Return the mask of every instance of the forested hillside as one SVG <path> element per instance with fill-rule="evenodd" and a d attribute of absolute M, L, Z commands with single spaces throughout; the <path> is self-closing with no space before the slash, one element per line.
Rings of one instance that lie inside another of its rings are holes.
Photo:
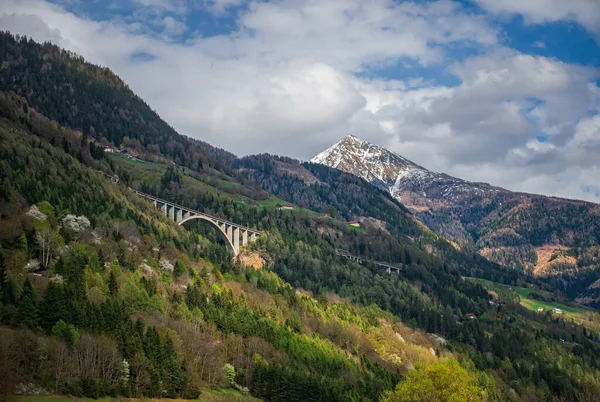
<path fill-rule="evenodd" d="M 542 279 L 581 302 L 597 308 L 599 304 L 600 254 L 600 217 L 598 204 L 588 202 L 514 192 L 484 183 L 470 182 L 441 173 L 430 171 L 389 150 L 353 136 L 347 136 L 314 158 L 314 162 L 330 166 L 363 178 L 401 202 L 417 217 L 431 229 L 460 243 L 462 247 L 474 250 L 487 259 L 510 269 L 526 272 Z"/>
<path fill-rule="evenodd" d="M 569 303 L 562 295 L 523 273 L 509 271 L 474 254 L 455 249 L 450 242 L 418 223 L 402 205 L 366 182 L 333 169 L 266 155 L 242 159 L 219 171 L 184 162 L 165 152 L 158 160 L 149 141 L 142 150 L 141 161 L 102 152 L 102 141 L 52 122 L 16 93 L 0 93 L 0 303 L 0 394 L 65 394 L 90 397 L 117 396 L 196 399 L 222 388 L 241 400 L 256 397 L 266 401 L 391 401 L 451 395 L 456 401 L 595 401 L 600 397 L 600 320 L 596 313 L 568 304 L 564 305 L 582 311 L 576 319 L 561 313 L 529 311 L 511 289 L 516 285 L 526 298 L 542 296 Z M 266 231 L 234 260 L 215 227 L 202 222 L 179 227 L 129 189 L 129 185 L 183 205 Z M 397 265 L 402 271 L 391 274 L 374 266 L 356 264 L 336 254 L 336 248 Z M 274 206 L 282 201 L 297 204 L 293 211 L 281 211 Z M 344 221 L 357 218 L 366 223 L 359 231 Z M 38 46 L 26 40 L 14 42 L 17 48 Z M 101 111 L 111 99 L 95 98 Z M 215 157 L 232 158 L 222 151 L 213 150 Z M 109 178 L 116 173 L 122 178 L 117 185 Z M 21 87 L 28 98 L 35 95 Z"/>
<path fill-rule="evenodd" d="M 257 270 L 230 263 L 230 254 L 220 245 L 167 222 L 154 210 L 124 186 L 119 186 L 66 153 L 64 148 L 30 132 L 31 118 L 42 119 L 22 99 L 2 94 L 3 117 L 0 126 L 0 146 L 3 198 L 0 229 L 1 311 L 0 362 L 0 394 L 54 392 L 93 397 L 105 395 L 152 396 L 196 398 L 205 386 L 229 387 L 272 400 L 305 400 L 307 389 L 313 400 L 377 400 L 384 390 L 393 388 L 405 364 L 438 361 L 427 348 L 435 346 L 424 334 L 404 326 L 396 317 L 373 306 L 365 309 L 343 301 L 331 303 L 296 292 L 269 270 Z M 62 134 L 73 139 L 77 134 L 57 126 L 55 132 L 46 132 L 46 137 Z M 417 342 L 401 343 L 393 335 L 398 331 Z M 103 154 L 98 163 L 108 163 Z"/>
<path fill-rule="evenodd" d="M 41 45 L 27 38 L 14 36 L 7 32 L 0 32 L 0 91 L 12 91 L 26 98 L 31 106 L 47 117 L 86 136 L 134 151 L 143 151 L 151 155 L 164 155 L 178 164 L 197 169 L 214 167 L 218 170 L 227 169 L 226 165 L 218 162 L 206 152 L 178 133 L 155 113 L 145 102 L 133 93 L 125 83 L 108 69 L 87 63 L 80 57 L 49 43 Z"/>

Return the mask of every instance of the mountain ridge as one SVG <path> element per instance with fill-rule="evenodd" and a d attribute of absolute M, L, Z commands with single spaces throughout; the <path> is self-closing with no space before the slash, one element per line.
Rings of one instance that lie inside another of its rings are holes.
<path fill-rule="evenodd" d="M 486 183 L 471 182 L 442 173 L 433 172 L 412 162 L 398 154 L 354 136 L 347 136 L 313 158 L 312 162 L 336 168 L 363 178 L 377 187 L 386 191 L 405 206 L 418 218 L 433 230 L 476 250 L 479 254 L 506 267 L 524 270 L 535 275 L 547 277 L 554 284 L 567 289 L 573 297 L 597 303 L 600 299 L 597 290 L 591 285 L 600 277 L 598 257 L 600 250 L 600 217 L 597 204 L 586 201 L 512 191 Z M 566 248 L 574 255 L 573 259 L 547 259 L 548 250 L 552 246 L 551 256 Z M 567 274 L 569 284 L 565 286 L 560 278 Z"/>
<path fill-rule="evenodd" d="M 360 144 L 370 149 L 374 148 L 382 151 L 388 154 L 388 161 L 390 155 L 398 159 L 402 160 L 409 169 L 406 169 L 405 175 L 398 176 L 392 182 L 396 183 L 399 179 L 418 175 L 419 174 L 432 176 L 441 179 L 446 179 L 451 180 L 457 183 L 463 183 L 468 185 L 485 187 L 492 190 L 504 191 L 519 194 L 533 196 L 539 196 L 568 201 L 596 204 L 595 202 L 573 198 L 511 190 L 506 188 L 482 181 L 472 181 L 456 177 L 446 173 L 433 171 L 422 166 L 408 159 L 396 152 L 370 142 L 350 133 L 344 137 L 339 141 L 310 159 L 311 163 L 323 164 L 334 168 L 338 168 L 342 161 L 337 151 L 342 144 L 349 143 Z M 372 182 L 372 183 L 387 191 L 390 187 L 384 187 L 380 186 L 378 182 Z M 389 178 L 385 179 L 381 177 L 376 178 L 382 182 L 387 182 Z M 331 164 L 332 155 L 336 157 L 336 162 Z"/>

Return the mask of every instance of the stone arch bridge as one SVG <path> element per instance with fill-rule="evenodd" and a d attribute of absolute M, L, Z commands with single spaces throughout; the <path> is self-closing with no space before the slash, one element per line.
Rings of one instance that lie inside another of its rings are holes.
<path fill-rule="evenodd" d="M 164 214 L 177 223 L 181 225 L 191 220 L 199 219 L 207 221 L 218 228 L 222 233 L 226 239 L 235 256 L 239 255 L 240 246 L 244 246 L 250 242 L 255 241 L 262 231 L 255 230 L 232 222 L 191 209 L 170 202 L 136 190 L 132 190 L 138 195 L 152 202 L 154 206 L 164 212 Z"/>

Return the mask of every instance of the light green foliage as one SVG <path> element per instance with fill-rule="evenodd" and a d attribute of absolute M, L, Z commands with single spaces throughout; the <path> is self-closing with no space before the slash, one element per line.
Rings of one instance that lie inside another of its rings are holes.
<path fill-rule="evenodd" d="M 154 295 L 150 297 L 149 308 L 150 310 L 154 310 L 164 314 L 165 311 L 165 302 L 164 298 L 160 295 L 158 294 L 154 294 Z"/>
<path fill-rule="evenodd" d="M 38 208 L 42 213 L 46 215 L 50 218 L 54 218 L 55 216 L 55 208 L 47 201 L 43 201 L 37 204 Z"/>
<path fill-rule="evenodd" d="M 150 301 L 150 297 L 140 282 L 141 274 L 138 272 L 130 273 L 132 272 L 124 272 L 121 276 L 121 285 L 119 294 L 126 307 L 126 310 L 132 313 L 138 311 L 148 311 L 153 307 Z"/>
<path fill-rule="evenodd" d="M 225 378 L 229 387 L 234 387 L 235 383 L 235 375 L 236 375 L 234 366 L 228 363 L 223 367 Z"/>
<path fill-rule="evenodd" d="M 51 331 L 52 336 L 57 339 L 64 342 L 68 345 L 71 346 L 77 343 L 80 337 L 79 333 L 76 329 L 72 324 L 66 324 L 63 320 L 59 320 L 54 326 Z"/>
<path fill-rule="evenodd" d="M 477 377 L 460 366 L 460 365 L 455 359 L 448 359 L 432 364 L 426 368 L 410 371 L 402 381 L 397 386 L 395 391 L 387 393 L 382 399 L 382 402 L 472 402 L 483 401 L 482 390 L 477 383 Z"/>
<path fill-rule="evenodd" d="M 23 251 L 24 253 L 28 253 L 28 245 L 27 238 L 25 234 L 26 233 L 22 233 L 20 237 L 19 236 L 19 240 L 21 251 Z"/>
<path fill-rule="evenodd" d="M 179 319 L 188 323 L 191 323 L 194 317 L 194 316 L 185 303 L 181 302 L 176 304 L 171 314 L 174 318 Z"/>
<path fill-rule="evenodd" d="M 87 265 L 84 270 L 84 277 L 87 290 L 89 291 L 93 288 L 96 288 L 101 294 L 108 295 L 110 294 L 109 286 L 105 282 L 102 275 L 100 273 L 92 271 L 92 269 Z"/>

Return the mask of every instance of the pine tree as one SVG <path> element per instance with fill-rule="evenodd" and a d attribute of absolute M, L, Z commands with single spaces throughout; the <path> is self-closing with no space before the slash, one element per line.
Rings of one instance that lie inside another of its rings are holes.
<path fill-rule="evenodd" d="M 18 325 L 23 328 L 33 329 L 38 327 L 39 310 L 38 312 L 38 299 L 34 288 L 30 281 L 27 279 L 24 285 L 23 290 L 19 299 L 17 307 L 18 317 Z"/>
<path fill-rule="evenodd" d="M 115 298 L 118 294 L 118 285 L 116 277 L 113 271 L 111 271 L 109 275 L 109 280 L 108 284 L 110 295 Z"/>
<path fill-rule="evenodd" d="M 67 319 L 67 302 L 63 290 L 63 286 L 50 281 L 40 305 L 40 324 L 42 328 L 48 331 L 55 325 L 57 321 Z"/>
<path fill-rule="evenodd" d="M 99 265 L 99 269 L 100 271 L 104 271 L 105 267 L 105 259 L 102 249 L 98 249 L 97 256 L 98 263 Z"/>

